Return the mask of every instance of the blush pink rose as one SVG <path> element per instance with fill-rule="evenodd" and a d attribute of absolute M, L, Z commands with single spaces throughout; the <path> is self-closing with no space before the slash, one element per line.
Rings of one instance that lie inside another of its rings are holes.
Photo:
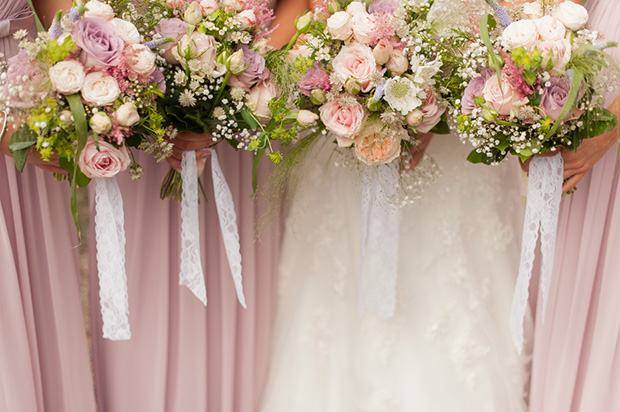
<path fill-rule="evenodd" d="M 131 160 L 127 149 L 124 145 L 119 149 L 107 142 L 100 140 L 96 143 L 94 139 L 89 139 L 86 144 L 80 155 L 78 162 L 81 171 L 89 178 L 107 178 L 112 177 L 125 170 L 130 166 Z"/>
<path fill-rule="evenodd" d="M 159 47 L 163 50 L 163 56 L 169 63 L 174 64 L 179 63 L 172 54 L 172 50 L 177 47 L 177 43 L 187 32 L 188 24 L 180 19 L 176 18 L 172 18 L 170 19 L 165 19 L 161 20 L 156 28 L 157 33 L 161 35 L 164 38 L 171 38 L 175 40 L 172 42 L 163 44 Z"/>
<path fill-rule="evenodd" d="M 344 80 L 351 78 L 359 82 L 362 86 L 362 91 L 367 91 L 370 86 L 373 75 L 376 73 L 377 67 L 376 61 L 371 48 L 365 45 L 357 43 L 352 43 L 343 47 L 334 59 L 332 64 L 335 73 Z"/>
<path fill-rule="evenodd" d="M 523 100 L 526 97 L 518 91 L 514 89 L 508 81 L 506 76 L 502 76 L 501 87 L 496 73 L 486 81 L 482 95 L 486 102 L 501 115 L 509 115 L 511 112 L 511 108 L 514 104 Z"/>
<path fill-rule="evenodd" d="M 416 130 L 419 133 L 427 133 L 441 121 L 441 118 L 444 113 L 446 109 L 441 107 L 437 104 L 437 100 L 434 94 L 429 90 L 427 90 L 427 97 L 422 106 L 421 109 L 423 116 L 424 116 L 422 122 L 418 126 Z"/>
<path fill-rule="evenodd" d="M 268 104 L 273 98 L 278 96 L 278 91 L 276 85 L 269 79 L 261 82 L 256 85 L 250 90 L 249 99 L 249 106 L 257 117 L 262 120 L 269 120 L 272 115 L 268 107 Z"/>
<path fill-rule="evenodd" d="M 321 121 L 324 123 L 327 129 L 335 134 L 340 147 L 350 147 L 353 143 L 353 138 L 360 130 L 366 114 L 363 106 L 356 101 L 346 105 L 342 105 L 340 100 L 334 100 L 324 104 L 319 108 Z"/>

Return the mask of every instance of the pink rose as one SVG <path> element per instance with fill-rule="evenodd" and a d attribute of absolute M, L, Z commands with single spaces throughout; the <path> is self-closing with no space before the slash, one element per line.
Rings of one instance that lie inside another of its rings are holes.
<path fill-rule="evenodd" d="M 156 28 L 157 33 L 161 35 L 164 38 L 170 38 L 174 39 L 174 42 L 167 43 L 160 46 L 160 48 L 164 51 L 163 56 L 169 63 L 174 64 L 179 63 L 172 54 L 172 50 L 177 47 L 177 43 L 187 32 L 188 24 L 180 19 L 176 18 L 167 19 L 161 20 Z"/>
<path fill-rule="evenodd" d="M 107 178 L 112 177 L 125 170 L 130 166 L 131 160 L 125 145 L 118 149 L 111 144 L 102 140 L 96 141 L 90 138 L 86 144 L 80 155 L 78 162 L 81 171 L 89 178 Z"/>
<path fill-rule="evenodd" d="M 172 50 L 173 55 L 181 64 L 185 68 L 187 61 L 185 57 L 187 53 L 189 56 L 189 60 L 196 59 L 212 68 L 214 68 L 216 64 L 217 50 L 217 44 L 213 36 L 208 35 L 195 31 L 189 36 L 185 35 L 179 42 L 177 47 Z"/>
<path fill-rule="evenodd" d="M 542 67 L 550 71 L 555 74 L 564 74 L 567 65 L 570 60 L 572 52 L 572 47 L 568 39 L 561 39 L 563 40 L 551 42 L 539 41 L 536 45 L 537 49 L 542 52 Z"/>
<path fill-rule="evenodd" d="M 502 76 L 501 87 L 496 73 L 489 78 L 485 84 L 482 95 L 486 102 L 501 115 L 509 115 L 511 112 L 511 106 L 515 103 L 522 101 L 524 97 L 521 93 L 513 88 L 507 79 L 507 76 Z"/>
<path fill-rule="evenodd" d="M 155 54 L 147 46 L 140 44 L 131 44 L 125 48 L 124 54 L 126 57 L 129 68 L 137 74 L 142 75 L 149 75 L 155 70 L 156 66 L 155 62 L 156 58 Z"/>
<path fill-rule="evenodd" d="M 350 147 L 353 143 L 353 138 L 360 130 L 363 122 L 366 116 L 364 108 L 360 103 L 354 101 L 346 105 L 342 105 L 340 100 L 334 100 L 324 104 L 319 108 L 321 121 L 323 122 L 327 129 L 336 134 L 339 147 Z"/>
<path fill-rule="evenodd" d="M 376 72 L 377 64 L 371 48 L 365 45 L 357 43 L 352 43 L 343 47 L 333 61 L 333 68 L 335 73 L 344 80 L 351 78 L 359 82 L 362 86 L 362 91 L 368 91 L 373 76 Z"/>
<path fill-rule="evenodd" d="M 426 90 L 427 97 L 422 106 L 421 109 L 423 115 L 423 119 L 416 129 L 417 133 L 427 133 L 441 121 L 441 118 L 445 111 L 445 108 L 438 106 L 436 97 L 431 90 Z"/>
<path fill-rule="evenodd" d="M 268 79 L 259 83 L 250 90 L 249 101 L 249 106 L 257 117 L 262 120 L 269 120 L 272 116 L 268 106 L 269 101 L 278 96 L 278 91 L 274 83 L 269 79 Z"/>
<path fill-rule="evenodd" d="M 375 39 L 375 35 L 377 28 L 375 22 L 375 16 L 365 12 L 360 12 L 362 13 L 355 14 L 352 19 L 352 27 L 354 36 L 357 41 L 364 44 L 369 44 Z"/>
<path fill-rule="evenodd" d="M 400 154 L 401 140 L 408 138 L 407 131 L 401 127 L 397 126 L 400 130 L 396 131 L 390 128 L 386 130 L 385 125 L 380 121 L 375 120 L 367 123 L 355 139 L 355 145 L 356 157 L 364 163 L 371 166 L 375 165 L 388 163 L 396 159 Z"/>

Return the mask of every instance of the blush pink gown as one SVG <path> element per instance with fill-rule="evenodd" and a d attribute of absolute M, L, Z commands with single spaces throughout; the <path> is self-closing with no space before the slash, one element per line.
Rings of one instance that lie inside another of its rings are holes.
<path fill-rule="evenodd" d="M 76 245 L 77 241 L 69 209 L 69 186 L 58 182 L 50 174 L 27 164 L 22 175 L 16 170 L 12 159 L 0 155 L 0 412 L 92 412 L 96 411 L 88 350 L 82 312 L 79 287 L 79 269 Z M 28 14 L 27 0 L 7 0 L 0 6 L 0 51 L 8 58 L 17 52 L 17 44 L 5 29 L 15 20 Z"/>
<path fill-rule="evenodd" d="M 563 200 L 561 207 L 555 265 L 546 316 L 544 323 L 538 310 L 534 345 L 530 408 L 530 412 L 605 412 L 620 411 L 620 196 L 617 167 L 618 145 L 616 143 L 579 184 L 576 193 Z M 592 27 L 604 33 L 608 40 L 620 41 L 620 3 L 616 0 L 591 0 L 587 3 L 590 13 Z M 617 59 L 620 55 L 620 50 L 613 48 L 610 53 Z"/>
<path fill-rule="evenodd" d="M 209 201 L 200 203 L 201 242 L 203 266 L 205 272 L 208 302 L 207 308 L 186 288 L 178 285 L 180 244 L 180 204 L 159 198 L 159 186 L 169 167 L 167 163 L 157 164 L 147 155 L 138 152 L 139 162 L 144 166 L 145 174 L 141 181 L 130 181 L 126 175 L 119 178 L 124 204 L 127 244 L 126 248 L 130 319 L 132 336 L 128 341 L 108 341 L 101 338 L 101 321 L 97 286 L 91 288 L 91 309 L 96 386 L 99 410 L 113 412 L 188 412 L 192 411 L 227 412 L 252 412 L 256 410 L 266 374 L 275 302 L 275 281 L 278 249 L 277 222 L 273 222 L 272 233 L 263 233 L 260 243 L 256 241 L 255 228 L 259 213 L 252 199 L 251 174 L 253 155 L 247 152 L 236 152 L 224 143 L 216 147 L 220 163 L 234 198 L 240 232 L 244 289 L 248 307 L 244 310 L 238 303 L 223 246 L 213 193 L 209 159 L 202 178 Z M 91 285 L 97 285 L 95 254 L 91 248 Z"/>

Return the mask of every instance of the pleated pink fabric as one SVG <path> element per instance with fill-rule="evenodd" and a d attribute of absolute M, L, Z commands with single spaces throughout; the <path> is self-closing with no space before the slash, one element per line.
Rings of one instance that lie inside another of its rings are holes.
<path fill-rule="evenodd" d="M 238 304 L 223 245 L 213 194 L 210 164 L 208 160 L 202 179 L 209 202 L 200 202 L 201 248 L 206 280 L 208 303 L 207 308 L 186 288 L 178 285 L 180 265 L 180 204 L 158 198 L 159 186 L 168 168 L 167 163 L 157 164 L 145 154 L 138 154 L 139 162 L 144 166 L 145 174 L 141 181 L 130 181 L 127 176 L 120 177 L 119 182 L 123 195 L 127 241 L 127 271 L 132 340 L 115 342 L 102 339 L 94 246 L 91 253 L 91 288 L 93 344 L 98 404 L 100 410 L 108 412 L 187 412 L 191 411 L 228 412 L 252 412 L 256 410 L 266 375 L 275 301 L 275 286 L 278 249 L 277 222 L 257 243 L 254 229 L 260 212 L 252 200 L 251 173 L 253 154 L 246 152 L 236 152 L 224 142 L 216 148 L 223 171 L 232 192 L 236 207 L 240 232 L 244 287 L 248 308 L 244 309 Z"/>
<path fill-rule="evenodd" d="M 90 363 L 82 313 L 79 286 L 79 266 L 76 246 L 78 242 L 70 215 L 69 202 L 70 192 L 67 184 L 57 182 L 51 174 L 27 165 L 22 175 L 16 170 L 12 159 L 0 155 L 0 412 L 92 412 L 96 411 Z M 0 21 L 13 19 L 28 8 L 26 0 L 7 0 L 0 6 Z M 0 50 L 8 58 L 17 52 L 16 42 L 10 36 L 0 37 Z"/>
<path fill-rule="evenodd" d="M 555 265 L 546 316 L 543 324 L 540 310 L 537 311 L 533 359 L 530 412 L 603 412 L 620 411 L 620 266 L 620 197 L 617 167 L 618 147 L 617 143 L 579 184 L 577 192 L 563 200 L 561 207 Z M 620 41 L 620 4 L 615 0 L 591 0 L 587 3 L 593 28 L 604 33 L 608 40 Z M 617 58 L 620 54 L 616 47 L 610 52 Z"/>

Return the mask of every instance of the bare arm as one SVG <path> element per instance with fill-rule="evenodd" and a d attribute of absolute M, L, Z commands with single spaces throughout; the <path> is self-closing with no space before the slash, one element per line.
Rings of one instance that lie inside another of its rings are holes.
<path fill-rule="evenodd" d="M 51 25 L 54 15 L 59 10 L 67 11 L 71 8 L 72 4 L 72 0 L 32 0 L 37 13 L 43 24 L 47 28 Z"/>
<path fill-rule="evenodd" d="M 312 0 L 283 0 L 279 1 L 275 11 L 276 17 L 272 24 L 273 27 L 278 26 L 272 36 L 271 45 L 278 49 L 287 44 L 296 32 L 294 25 L 296 17 L 305 11 L 313 7 Z"/>

